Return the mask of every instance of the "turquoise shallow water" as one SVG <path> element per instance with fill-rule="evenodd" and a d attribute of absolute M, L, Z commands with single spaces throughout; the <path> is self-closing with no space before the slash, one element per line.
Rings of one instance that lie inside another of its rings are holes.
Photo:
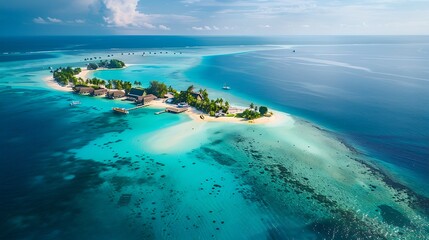
<path fill-rule="evenodd" d="M 286 114 L 280 124 L 262 125 L 194 122 L 185 115 L 154 114 L 158 109 L 146 108 L 133 112 L 127 116 L 120 116 L 110 113 L 113 106 L 131 106 L 129 102 L 114 101 L 75 95 L 50 89 L 40 80 L 47 74 L 47 66 L 79 65 L 81 58 L 87 54 L 82 52 L 58 53 L 57 58 L 21 63 L 12 62 L 2 66 L 0 79 L 2 126 L 8 126 L 8 131 L 1 131 L 3 164 L 1 171 L 3 182 L 0 212 L 7 220 L 0 224 L 2 237 L 20 239 L 140 239 L 145 238 L 172 239 L 207 238 L 222 239 L 397 239 L 425 239 L 428 233 L 428 199 L 397 181 L 377 165 L 378 160 L 357 152 L 332 133 Z M 184 88 L 193 82 L 198 87 L 208 87 L 213 96 L 223 96 L 223 92 L 205 80 L 205 75 L 187 77 L 183 72 L 199 63 L 202 56 L 229 52 L 223 48 L 184 50 L 180 57 L 143 57 L 139 55 L 120 57 L 126 62 L 137 64 L 121 70 L 95 72 L 94 76 L 110 79 L 138 80 L 144 83 L 154 79 L 161 80 L 178 88 Z M 246 105 L 248 100 L 229 94 L 232 103 Z M 67 103 L 73 99 L 83 102 L 79 107 L 71 108 Z M 95 52 L 91 55 L 101 55 L 107 53 Z"/>

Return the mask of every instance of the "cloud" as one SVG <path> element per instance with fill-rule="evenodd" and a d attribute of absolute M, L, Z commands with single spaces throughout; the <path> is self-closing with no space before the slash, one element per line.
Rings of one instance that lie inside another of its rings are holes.
<path fill-rule="evenodd" d="M 159 29 L 164 30 L 168 30 L 166 31 L 171 30 L 170 28 L 166 26 L 161 24 L 161 25 L 158 26 Z"/>
<path fill-rule="evenodd" d="M 204 28 L 202 27 L 194 27 L 196 26 L 192 27 L 193 30 L 200 31 L 204 30 Z"/>
<path fill-rule="evenodd" d="M 81 24 L 85 23 L 85 20 L 79 19 L 74 20 L 75 23 Z"/>
<path fill-rule="evenodd" d="M 150 19 L 149 15 L 147 15 L 139 11 L 137 8 L 139 0 L 103 0 L 104 5 L 106 9 L 107 16 L 103 17 L 104 21 L 110 26 L 121 27 L 128 27 L 132 26 L 136 27 L 157 28 L 152 24 L 150 23 Z"/>
<path fill-rule="evenodd" d="M 193 30 L 200 31 L 217 31 L 221 30 L 221 29 L 221 28 L 215 25 L 211 26 L 206 25 L 204 26 L 196 26 L 192 27 Z M 233 29 L 232 27 L 224 26 L 222 29 L 227 30 L 231 30 Z"/>
<path fill-rule="evenodd" d="M 142 12 L 138 9 L 139 0 L 102 0 L 106 10 L 103 18 L 105 22 L 110 27 L 131 28 L 129 27 L 137 28 L 141 28 L 165 30 L 172 30 L 165 23 L 178 22 L 194 22 L 197 20 L 193 17 L 184 15 L 170 14 L 146 14 Z M 158 27 L 154 24 L 157 23 Z"/>
<path fill-rule="evenodd" d="M 55 18 L 47 17 L 48 21 L 54 23 L 60 23 L 63 21 L 57 18 Z"/>
<path fill-rule="evenodd" d="M 259 25 L 259 27 L 264 28 L 271 28 L 271 25 L 267 24 L 263 25 Z"/>
<path fill-rule="evenodd" d="M 47 21 L 45 20 L 41 17 L 36 17 L 38 18 L 34 18 L 33 21 L 34 23 L 41 24 L 47 24 Z"/>
<path fill-rule="evenodd" d="M 49 17 L 45 18 L 39 17 L 35 18 L 34 17 L 33 22 L 39 24 L 58 23 L 62 23 L 63 21 L 61 19 Z"/>
<path fill-rule="evenodd" d="M 197 3 L 201 1 L 202 0 L 182 0 L 181 3 L 190 4 Z"/>

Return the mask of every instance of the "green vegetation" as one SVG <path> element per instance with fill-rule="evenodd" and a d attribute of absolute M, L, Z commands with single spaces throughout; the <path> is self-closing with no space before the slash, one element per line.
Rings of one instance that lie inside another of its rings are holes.
<path fill-rule="evenodd" d="M 222 98 L 210 99 L 206 89 L 201 89 L 197 92 L 194 92 L 194 86 L 192 85 L 188 87 L 186 91 L 178 92 L 170 86 L 168 88 L 164 83 L 156 81 L 151 81 L 149 86 L 146 90 L 147 94 L 152 94 L 160 98 L 164 97 L 170 91 L 174 96 L 174 103 L 186 102 L 186 103 L 195 108 L 209 114 L 210 116 L 214 116 L 220 112 L 227 113 L 230 106 L 228 101 L 224 101 Z M 69 67 L 65 68 L 60 67 L 53 72 L 53 77 L 59 84 L 64 85 L 71 83 L 75 86 L 90 86 L 96 89 L 100 88 L 100 86 L 104 86 L 109 89 L 125 90 L 127 95 L 130 91 L 133 85 L 130 81 L 114 80 L 110 80 L 106 81 L 101 79 L 95 78 L 84 80 L 75 76 L 81 72 L 80 68 L 74 68 Z M 237 117 L 244 118 L 251 120 L 264 116 L 268 113 L 268 108 L 264 106 L 258 107 L 251 103 L 248 109 L 241 113 L 235 114 L 228 114 L 227 117 Z M 88 69 L 96 69 L 100 66 L 101 67 L 115 68 L 125 66 L 125 64 L 118 60 L 110 60 L 110 62 L 101 60 L 99 65 L 92 63 L 88 63 Z M 134 81 L 134 85 L 141 86 L 141 82 L 137 81 Z"/>
<path fill-rule="evenodd" d="M 257 119 L 257 118 L 261 117 L 261 114 L 259 112 L 255 111 L 252 109 L 246 109 L 244 112 L 240 113 L 237 114 L 237 117 L 245 118 L 249 120 Z"/>
<path fill-rule="evenodd" d="M 90 70 L 95 70 L 99 67 L 98 66 L 96 63 L 90 63 L 87 65 L 87 69 Z"/>
<path fill-rule="evenodd" d="M 107 83 L 106 88 L 110 89 L 115 88 L 113 89 L 124 90 L 127 95 L 130 91 L 132 87 L 132 83 L 128 81 L 116 80 L 108 80 Z"/>
<path fill-rule="evenodd" d="M 206 89 L 200 89 L 197 93 L 193 91 L 195 86 L 191 85 L 186 91 L 176 92 L 178 91 L 172 91 L 174 94 L 174 102 L 176 103 L 185 102 L 199 110 L 210 114 L 210 116 L 215 116 L 216 113 L 221 111 L 225 113 L 229 110 L 229 103 L 221 98 L 214 100 L 209 99 L 208 94 Z"/>
<path fill-rule="evenodd" d="M 266 106 L 262 106 L 258 108 L 254 103 L 249 104 L 249 108 L 242 112 L 237 114 L 236 117 L 247 118 L 245 119 L 251 120 L 259 118 L 266 115 L 268 111 L 268 109 Z"/>
<path fill-rule="evenodd" d="M 262 106 L 260 107 L 259 108 L 259 113 L 263 116 L 268 112 L 268 108 L 266 106 Z"/>
<path fill-rule="evenodd" d="M 158 97 L 158 98 L 162 98 L 167 94 L 168 90 L 167 86 L 163 83 L 156 81 L 151 81 L 150 84 L 149 88 L 146 89 L 146 91 L 148 94 L 152 94 Z M 172 90 L 171 86 L 170 87 Z"/>
<path fill-rule="evenodd" d="M 78 79 L 74 76 L 81 72 L 81 69 L 79 68 L 70 68 L 72 67 L 62 68 L 61 67 L 53 71 L 53 79 L 61 85 L 67 85 L 71 82 L 76 82 Z"/>
<path fill-rule="evenodd" d="M 100 60 L 100 62 L 96 63 L 88 63 L 87 68 L 89 70 L 95 70 L 100 67 L 112 69 L 110 68 L 121 68 L 125 67 L 125 63 L 121 61 L 116 59 L 111 59 L 113 60 Z"/>

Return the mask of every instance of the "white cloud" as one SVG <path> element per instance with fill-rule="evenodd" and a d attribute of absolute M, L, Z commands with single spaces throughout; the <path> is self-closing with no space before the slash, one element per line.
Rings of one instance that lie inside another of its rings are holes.
<path fill-rule="evenodd" d="M 60 23 L 63 21 L 57 18 L 46 17 L 48 18 L 46 19 L 50 22 L 55 23 Z"/>
<path fill-rule="evenodd" d="M 34 18 L 33 21 L 34 23 L 41 24 L 46 24 L 47 23 L 46 20 L 41 17 L 36 17 L 38 18 Z"/>
<path fill-rule="evenodd" d="M 107 10 L 107 16 L 103 17 L 105 22 L 110 26 L 123 27 L 128 27 L 132 26 L 136 27 L 155 28 L 155 26 L 150 23 L 150 19 L 149 15 L 147 15 L 137 10 L 137 7 L 139 0 L 103 0 L 104 5 Z"/>
<path fill-rule="evenodd" d="M 105 15 L 103 18 L 106 23 L 111 27 L 128 27 L 141 28 L 167 30 L 172 30 L 165 23 L 178 22 L 194 22 L 196 19 L 193 17 L 184 15 L 168 14 L 146 14 L 142 12 L 138 9 L 139 0 L 102 0 L 107 10 Z M 156 22 L 158 26 L 155 25 Z"/>
<path fill-rule="evenodd" d="M 164 30 L 168 30 L 166 31 L 171 30 L 170 28 L 166 26 L 161 24 L 161 25 L 158 26 L 159 29 Z"/>
<path fill-rule="evenodd" d="M 81 19 L 77 19 L 73 21 L 76 23 L 81 24 L 85 23 L 85 20 Z"/>
<path fill-rule="evenodd" d="M 200 31 L 204 30 L 204 28 L 202 27 L 194 27 L 196 26 L 192 27 L 193 30 Z"/>
<path fill-rule="evenodd" d="M 264 28 L 271 28 L 271 25 L 267 24 L 263 25 L 259 25 L 259 27 Z"/>
<path fill-rule="evenodd" d="M 196 26 L 192 27 L 193 30 L 200 31 L 217 31 L 221 30 L 221 28 L 215 25 L 211 26 L 206 25 L 204 26 Z M 225 30 L 231 30 L 234 28 L 226 26 L 222 28 Z"/>
<path fill-rule="evenodd" d="M 44 18 L 40 17 L 36 17 L 38 18 L 34 18 L 33 21 L 35 23 L 40 24 L 57 23 L 62 23 L 63 21 L 61 19 L 49 17 Z"/>
<path fill-rule="evenodd" d="M 197 3 L 201 1 L 202 0 L 182 0 L 181 3 L 190 4 Z"/>

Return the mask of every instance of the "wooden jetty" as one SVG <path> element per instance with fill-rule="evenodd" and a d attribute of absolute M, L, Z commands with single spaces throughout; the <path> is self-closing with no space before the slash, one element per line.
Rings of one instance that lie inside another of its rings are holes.
<path fill-rule="evenodd" d="M 165 112 L 176 113 L 182 113 L 188 110 L 188 108 L 181 108 L 171 107 L 167 107 L 165 110 Z"/>
<path fill-rule="evenodd" d="M 127 109 L 129 111 L 135 110 L 141 108 L 149 106 L 150 105 L 138 105 L 135 107 Z"/>
<path fill-rule="evenodd" d="M 129 114 L 130 111 L 145 107 L 149 106 L 147 105 L 138 105 L 138 106 L 131 108 L 127 108 L 129 109 L 115 107 L 112 109 L 113 111 L 118 113 Z"/>

